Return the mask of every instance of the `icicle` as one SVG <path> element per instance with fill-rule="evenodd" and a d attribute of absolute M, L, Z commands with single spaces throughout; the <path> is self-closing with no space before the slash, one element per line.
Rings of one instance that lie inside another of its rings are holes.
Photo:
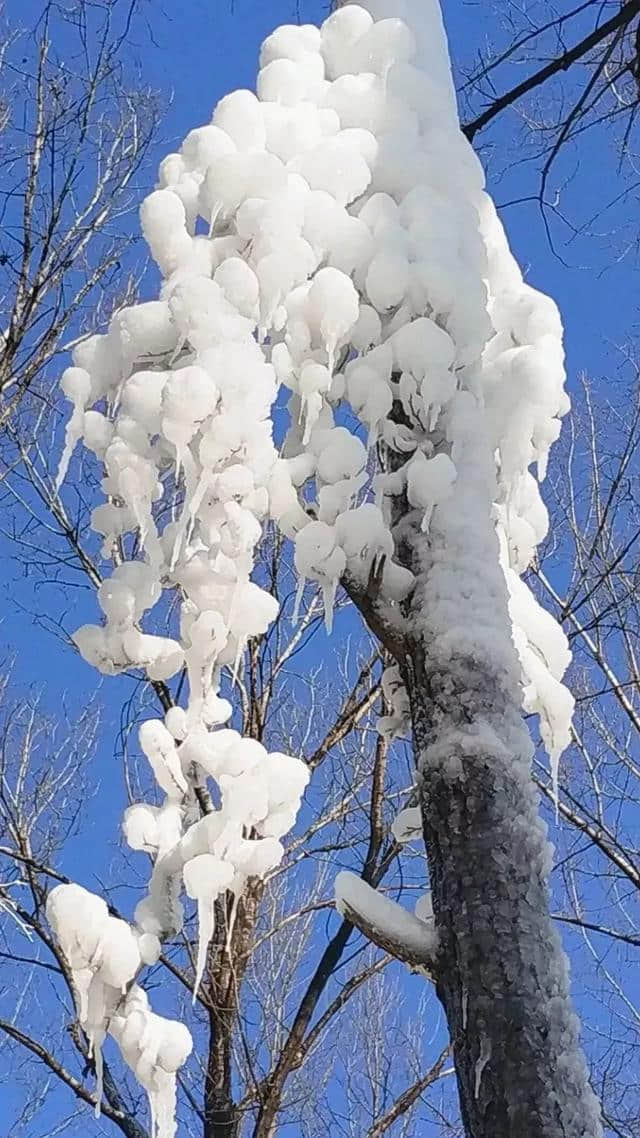
<path fill-rule="evenodd" d="M 198 898 L 198 945 L 196 973 L 191 1004 L 195 1004 L 196 999 L 204 971 L 208 946 L 213 936 L 215 929 L 214 900 L 213 896 L 207 895 Z"/>
<path fill-rule="evenodd" d="M 294 606 L 292 617 L 292 623 L 295 624 L 298 622 L 299 618 L 300 609 L 303 599 L 304 590 L 306 585 L 306 578 L 302 576 L 299 576 L 295 597 Z"/>
<path fill-rule="evenodd" d="M 175 476 L 177 485 L 181 467 L 185 471 L 185 496 L 180 519 L 176 528 L 176 533 L 170 561 L 170 572 L 174 571 L 179 555 L 182 542 L 185 537 L 189 540 L 189 529 L 196 512 L 191 507 L 198 485 L 196 466 L 188 446 L 183 448 L 176 444 L 176 472 Z"/>
<path fill-rule="evenodd" d="M 183 331 L 183 334 L 179 337 L 176 345 L 170 357 L 169 362 L 171 368 L 179 358 L 183 351 L 187 342 L 187 333 Z"/>
<path fill-rule="evenodd" d="M 231 909 L 229 914 L 227 934 L 225 948 L 227 955 L 230 956 L 230 947 L 236 919 L 239 902 L 239 894 L 234 891 Z"/>
<path fill-rule="evenodd" d="M 326 344 L 328 359 L 328 368 L 331 378 L 333 378 L 335 367 L 335 358 L 336 344 L 334 340 L 332 340 Z"/>
<path fill-rule="evenodd" d="M 84 368 L 76 367 L 68 367 L 62 375 L 61 385 L 63 392 L 73 404 L 73 410 L 66 427 L 64 448 L 60 461 L 55 483 L 55 492 L 57 493 L 66 475 L 71 457 L 76 444 L 82 437 L 85 409 L 90 396 L 91 386 L 91 376 Z"/>
<path fill-rule="evenodd" d="M 213 236 L 216 224 L 222 208 L 222 201 L 217 201 L 212 209 L 208 233 L 210 240 Z"/>
<path fill-rule="evenodd" d="M 489 1038 L 482 1036 L 480 1054 L 475 1065 L 475 1079 L 474 1096 L 477 1101 L 479 1096 L 483 1072 L 490 1060 L 492 1051 L 491 1042 Z"/>
<path fill-rule="evenodd" d="M 210 476 L 208 471 L 203 470 L 194 486 L 192 495 L 186 494 L 180 519 L 178 523 L 170 569 L 173 572 L 177 558 L 176 551 L 184 541 L 185 546 L 188 546 L 192 538 L 197 513 L 201 506 L 205 495 L 210 487 Z"/>
<path fill-rule="evenodd" d="M 322 587 L 324 610 L 325 627 L 328 634 L 331 634 L 333 625 L 335 599 L 338 586 L 338 579 L 330 579 L 332 580 L 323 582 Z"/>
<path fill-rule="evenodd" d="M 232 684 L 234 687 L 238 679 L 241 661 L 246 644 L 246 640 L 240 639 L 238 642 L 234 662 L 232 677 Z"/>
<path fill-rule="evenodd" d="M 63 482 L 66 476 L 69 465 L 75 446 L 82 436 L 82 429 L 84 413 L 81 409 L 75 408 L 67 425 L 65 433 L 65 442 L 63 452 L 60 460 L 54 487 L 56 495 L 58 493 Z"/>
<path fill-rule="evenodd" d="M 556 826 L 559 821 L 559 769 L 561 754 L 561 750 L 555 746 L 551 746 L 550 751 L 550 764 L 552 780 L 552 800 L 554 805 Z"/>
<path fill-rule="evenodd" d="M 92 978 L 92 973 L 87 969 L 74 972 L 74 979 L 78 997 L 77 1005 L 78 1017 L 81 1022 L 87 1020 L 88 1008 L 88 991 Z"/>
<path fill-rule="evenodd" d="M 127 494 L 127 501 L 139 529 L 140 545 L 147 552 L 151 565 L 157 565 L 162 563 L 162 552 L 150 506 L 145 508 L 144 500 L 135 487 L 131 487 L 131 479 L 127 479 L 130 488 L 134 492 Z M 125 475 L 132 472 L 124 471 L 123 480 Z"/>
<path fill-rule="evenodd" d="M 163 1073 L 161 1084 L 152 1092 L 148 1092 L 149 1096 L 150 1106 L 154 1120 L 153 1127 L 154 1138 L 174 1138 L 176 1131 L 175 1115 L 176 1079 L 174 1075 L 170 1076 Z M 153 1105 L 150 1103 L 153 1094 Z"/>
<path fill-rule="evenodd" d="M 319 392 L 311 392 L 302 396 L 301 403 L 300 420 L 304 420 L 303 445 L 308 446 L 312 431 L 321 413 L 323 404 L 322 397 Z"/>
<path fill-rule="evenodd" d="M 151 1132 L 152 1138 L 160 1138 L 159 1121 L 157 1106 L 157 1100 L 160 1093 L 155 1089 L 147 1089 L 147 1095 L 149 1104 L 151 1123 Z"/>
<path fill-rule="evenodd" d="M 175 1131 L 175 1126 L 171 1124 L 171 1111 L 167 1109 L 165 1088 L 160 1088 L 154 1092 L 155 1134 L 156 1138 L 172 1138 Z"/>
<path fill-rule="evenodd" d="M 96 1089 L 95 1087 L 96 1101 L 94 1111 L 94 1115 L 96 1119 L 100 1118 L 101 1112 L 101 1101 L 103 1096 L 104 1078 L 104 1066 L 101 1041 L 96 1048 L 94 1040 L 94 1033 L 92 1032 L 90 1036 L 91 1044 L 90 1057 L 93 1057 L 96 1075 Z"/>

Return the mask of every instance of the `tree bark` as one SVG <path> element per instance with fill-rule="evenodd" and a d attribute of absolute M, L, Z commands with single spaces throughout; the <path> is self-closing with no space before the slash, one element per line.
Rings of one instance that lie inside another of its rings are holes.
<path fill-rule="evenodd" d="M 233 933 L 227 947 L 227 932 L 232 906 L 232 897 L 228 896 L 216 904 L 216 930 L 208 952 L 206 976 L 206 992 L 209 1004 L 209 1049 L 204 1088 L 204 1115 L 203 1138 L 238 1138 L 242 1119 L 233 1095 L 232 1063 L 233 1039 L 238 1017 L 238 994 L 250 956 L 251 946 L 259 904 L 263 890 L 262 882 L 255 881 L 238 903 Z"/>
<path fill-rule="evenodd" d="M 448 676 L 430 673 L 422 645 L 412 646 L 413 679 L 408 677 L 418 762 L 421 772 L 421 804 L 439 946 L 435 986 L 446 1013 L 453 1048 L 465 1133 L 471 1138 L 580 1138 L 600 1134 L 598 1106 L 588 1084 L 586 1068 L 578 1044 L 578 1022 L 570 1007 L 567 963 L 548 913 L 548 847 L 527 770 L 507 749 L 518 724 L 496 680 L 473 667 L 473 661 L 456 661 L 459 681 L 453 686 Z M 476 729 L 480 714 L 495 729 L 494 739 L 488 740 Z M 444 760 L 433 762 L 434 743 Z M 467 718 L 470 700 L 478 712 Z M 501 743 L 506 752 L 497 760 Z"/>
<path fill-rule="evenodd" d="M 589 1084 L 586 1063 L 579 1044 L 579 1023 L 571 1008 L 567 960 L 549 914 L 548 878 L 552 855 L 531 775 L 532 746 L 521 714 L 520 670 L 511 636 L 506 589 L 491 512 L 494 458 L 479 443 L 481 420 L 463 430 L 454 455 L 458 472 L 454 498 L 435 514 L 428 535 L 417 533 L 404 549 L 417 578 L 401 667 L 410 698 L 419 791 L 438 939 L 435 975 L 437 992 L 446 1013 L 454 1053 L 463 1122 L 467 1138 L 597 1138 L 602 1134 L 599 1107 Z"/>

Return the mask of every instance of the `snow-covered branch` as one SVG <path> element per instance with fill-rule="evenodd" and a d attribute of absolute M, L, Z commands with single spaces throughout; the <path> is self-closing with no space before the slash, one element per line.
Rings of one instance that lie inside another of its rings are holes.
<path fill-rule="evenodd" d="M 422 919 L 382 894 L 354 873 L 343 871 L 336 876 L 335 887 L 336 907 L 341 914 L 359 929 L 370 941 L 414 970 L 433 972 L 437 953 L 437 939 L 433 919 Z"/>

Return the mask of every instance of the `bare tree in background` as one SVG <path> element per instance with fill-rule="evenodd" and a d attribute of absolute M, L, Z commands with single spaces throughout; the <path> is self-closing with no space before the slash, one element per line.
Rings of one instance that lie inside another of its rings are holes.
<path fill-rule="evenodd" d="M 0 424 L 5 423 L 26 391 L 40 385 L 52 358 L 75 337 L 105 319 L 104 294 L 108 289 L 110 305 L 122 303 L 132 289 L 129 216 L 140 194 L 136 185 L 162 112 L 158 96 L 143 85 L 126 53 L 126 40 L 137 14 L 137 0 L 75 0 L 66 6 L 47 0 L 35 28 L 4 34 L 4 45 L 0 52 L 0 122 L 2 153 L 0 168 Z"/>
<path fill-rule="evenodd" d="M 466 136 L 473 142 L 496 185 L 502 186 L 499 204 L 528 209 L 531 223 L 541 223 L 549 248 L 562 263 L 592 263 L 600 251 L 605 265 L 637 251 L 638 115 L 640 104 L 640 4 L 635 0 L 598 3 L 594 0 L 556 5 L 544 0 L 530 5 L 497 0 L 488 7 L 484 42 L 465 45 L 458 63 L 458 93 Z"/>
<path fill-rule="evenodd" d="M 555 111 L 547 120 L 544 127 L 549 152 L 547 161 L 550 165 L 562 145 L 597 123 L 621 122 L 625 143 L 630 139 L 639 108 L 640 49 L 639 0 L 624 0 L 620 3 L 601 3 L 594 0 L 559 7 L 545 2 L 529 7 L 515 4 L 508 0 L 498 0 L 487 43 L 479 48 L 473 65 L 466 66 L 459 92 L 467 111 L 464 132 L 474 142 L 481 132 L 508 109 L 530 121 L 531 99 L 543 91 L 543 99 L 555 98 Z M 557 98 L 558 93 L 564 94 L 568 85 L 567 98 Z M 517 83 L 511 81 L 515 73 L 520 77 Z"/>

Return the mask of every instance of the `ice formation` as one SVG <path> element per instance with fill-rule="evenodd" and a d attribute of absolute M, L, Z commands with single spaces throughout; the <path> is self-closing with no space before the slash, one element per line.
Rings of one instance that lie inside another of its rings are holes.
<path fill-rule="evenodd" d="M 167 1138 L 173 1135 L 176 1072 L 189 1055 L 192 1046 L 190 1034 L 182 1024 L 155 1015 L 149 1010 L 146 995 L 135 982 L 135 976 L 144 965 L 155 963 L 161 951 L 157 936 L 131 928 L 126 922 L 111 915 L 105 902 L 79 886 L 62 884 L 52 890 L 47 901 L 47 916 L 72 971 L 79 1020 L 87 1035 L 96 1071 L 96 1116 L 99 1115 L 103 1084 L 102 1047 L 107 1028 L 118 1042 L 124 1058 L 147 1091 L 151 1107 L 154 1137 Z"/>
<path fill-rule="evenodd" d="M 566 409 L 561 323 L 554 303 L 524 282 L 485 188 L 481 166 L 461 132 L 437 5 L 419 0 L 370 0 L 341 7 L 320 27 L 280 27 L 263 44 L 256 91 L 235 91 L 160 166 L 158 185 L 140 208 L 143 233 L 163 279 L 158 299 L 118 311 L 106 331 L 77 345 L 62 385 L 73 405 L 58 479 L 80 439 L 104 467 L 104 501 L 91 519 L 116 567 L 98 592 L 103 622 L 79 629 L 74 639 L 82 655 L 105 674 L 141 668 L 151 680 L 164 681 L 187 668 L 188 705 L 142 727 L 140 741 L 165 800 L 159 808 L 137 804 L 126 813 L 125 834 L 132 847 L 152 852 L 155 862 L 148 897 L 138 906 L 132 938 L 169 936 L 181 925 L 181 886 L 197 904 L 200 917 L 199 980 L 217 896 L 241 893 L 248 876 L 263 875 L 278 862 L 306 782 L 306 768 L 294 758 L 272 754 L 226 727 L 232 708 L 217 693 L 222 668 L 237 670 L 246 642 L 264 633 L 277 613 L 276 601 L 250 579 L 263 520 L 271 517 L 294 544 L 300 583 L 315 581 L 323 593 L 328 627 L 340 579 L 366 584 L 373 572 L 392 621 L 415 586 L 413 575 L 395 556 L 407 526 L 427 535 L 438 519 L 461 510 L 460 469 L 480 430 L 495 456 L 492 495 L 527 709 L 538 713 L 555 769 L 569 733 L 572 700 L 560 682 L 570 657 L 561 631 L 542 613 L 522 577 L 547 529 L 547 517 L 531 467 L 541 477 Z M 75 953 L 82 984 L 104 993 L 86 1014 L 96 1049 L 107 1027 L 148 1090 L 162 1066 L 152 1015 L 130 975 L 118 991 L 75 943 L 77 920 L 64 906 L 53 914 L 62 943 Z M 410 710 L 397 668 L 388 670 L 384 687 L 391 710 L 379 727 L 390 736 L 406 730 Z M 179 591 L 180 629 L 173 639 L 143 629 L 166 590 Z M 186 820 L 196 786 L 213 779 L 220 790 L 221 809 L 189 826 Z M 279 454 L 274 447 L 269 411 L 281 387 L 287 388 L 290 430 Z M 154 1118 L 158 1135 L 172 1134 L 168 1085 L 161 1074 Z M 387 447 L 403 460 L 376 470 L 375 456 Z"/>
<path fill-rule="evenodd" d="M 380 717 L 377 722 L 377 730 L 384 737 L 391 740 L 397 736 L 408 735 L 410 731 L 410 713 L 409 700 L 400 673 L 399 665 L 391 665 L 384 669 L 381 680 L 383 696 L 391 714 Z"/>

